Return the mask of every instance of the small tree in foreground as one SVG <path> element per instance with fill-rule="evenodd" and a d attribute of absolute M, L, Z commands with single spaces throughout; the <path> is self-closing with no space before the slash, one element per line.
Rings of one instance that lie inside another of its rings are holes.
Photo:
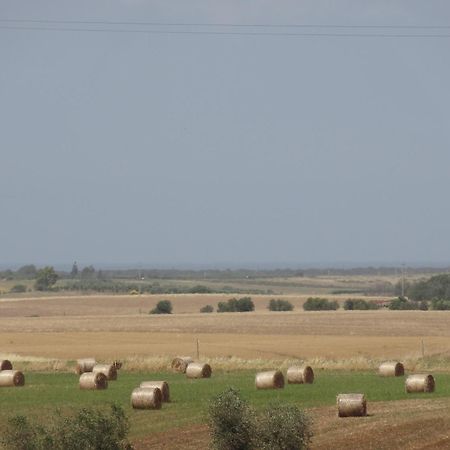
<path fill-rule="evenodd" d="M 172 312 L 172 305 L 170 301 L 168 300 L 162 300 L 157 303 L 157 304 L 155 308 L 150 311 L 150 314 L 171 314 Z"/>
<path fill-rule="evenodd" d="M 255 433 L 255 423 L 254 412 L 249 406 L 247 402 L 241 398 L 239 391 L 233 388 L 229 388 L 217 396 L 211 401 L 209 409 L 209 423 L 213 449 L 219 450 L 250 450 L 255 448 L 252 442 L 252 439 Z"/>
<path fill-rule="evenodd" d="M 312 438 L 311 421 L 304 411 L 292 404 L 272 404 L 265 408 L 261 413 L 257 414 L 240 395 L 240 391 L 230 388 L 220 394 L 211 401 L 209 411 L 209 423 L 213 449 L 219 450 L 306 450 Z"/>
<path fill-rule="evenodd" d="M 311 421 L 304 411 L 292 404 L 272 404 L 267 407 L 258 418 L 258 427 L 257 438 L 258 444 L 257 448 L 261 450 L 300 450 L 307 449 L 312 438 Z"/>

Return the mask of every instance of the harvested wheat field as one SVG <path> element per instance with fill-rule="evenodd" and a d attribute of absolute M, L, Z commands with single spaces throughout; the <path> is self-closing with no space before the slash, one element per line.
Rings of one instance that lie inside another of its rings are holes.
<path fill-rule="evenodd" d="M 66 360 L 84 357 L 87 351 L 99 360 L 132 358 L 136 359 L 161 357 L 168 358 L 180 354 L 194 354 L 198 338 L 202 358 L 225 358 L 287 360 L 315 360 L 315 366 L 324 367 L 331 361 L 347 360 L 361 369 L 373 367 L 360 361 L 395 359 L 409 361 L 422 357 L 422 340 L 426 358 L 450 355 L 450 312 L 438 311 L 345 311 L 305 312 L 297 308 L 292 312 L 270 312 L 263 308 L 251 313 L 233 313 L 150 315 L 145 312 L 163 296 L 93 296 L 89 297 L 41 298 L 30 300 L 0 300 L 0 338 L 4 355 L 17 355 Z M 176 305 L 184 304 L 185 311 L 229 296 L 201 295 L 176 295 Z M 269 296 L 259 296 L 254 303 L 264 305 L 268 304 Z"/>

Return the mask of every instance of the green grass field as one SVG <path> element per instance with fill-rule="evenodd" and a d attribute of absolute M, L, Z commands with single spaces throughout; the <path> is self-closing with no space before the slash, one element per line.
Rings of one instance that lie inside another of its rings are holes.
<path fill-rule="evenodd" d="M 63 413 L 69 413 L 71 409 L 86 406 L 107 408 L 112 401 L 123 406 L 130 420 L 131 428 L 130 438 L 134 438 L 148 435 L 156 431 L 163 431 L 206 421 L 208 404 L 211 398 L 229 386 L 237 387 L 244 397 L 255 407 L 261 407 L 271 401 L 291 402 L 306 408 L 330 405 L 334 405 L 337 393 L 354 392 L 365 392 L 368 402 L 368 411 L 370 415 L 370 402 L 422 398 L 450 397 L 450 377 L 445 374 L 436 374 L 436 391 L 431 394 L 405 394 L 404 389 L 404 377 L 394 378 L 382 378 L 371 372 L 339 372 L 323 371 L 317 372 L 314 385 L 287 385 L 281 390 L 255 390 L 254 379 L 255 372 L 251 371 L 215 372 L 211 379 L 189 380 L 182 374 L 166 373 L 119 373 L 118 381 L 110 382 L 107 391 L 80 391 L 78 387 L 78 378 L 75 374 L 59 373 L 26 373 L 26 387 L 18 388 L 0 388 L 0 433 L 9 417 L 18 413 L 44 421 L 58 409 Z M 169 382 L 172 402 L 163 404 L 162 410 L 152 411 L 134 411 L 130 406 L 130 395 L 132 390 L 145 380 L 165 380 Z"/>

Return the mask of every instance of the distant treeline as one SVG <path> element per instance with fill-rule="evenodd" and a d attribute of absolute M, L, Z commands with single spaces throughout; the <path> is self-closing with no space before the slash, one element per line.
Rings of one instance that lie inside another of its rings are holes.
<path fill-rule="evenodd" d="M 75 264 L 71 271 L 57 271 L 61 278 L 85 275 L 89 276 L 93 273 L 99 273 L 106 278 L 137 279 L 141 278 L 152 279 L 175 279 L 198 280 L 202 279 L 215 280 L 237 280 L 257 278 L 273 278 L 282 277 L 286 278 L 295 277 L 318 276 L 375 275 L 379 276 L 388 275 L 401 277 L 401 269 L 397 267 L 371 267 L 349 268 L 311 268 L 254 270 L 246 269 L 216 269 L 194 270 L 172 269 L 106 269 L 96 270 L 92 265 L 79 270 Z M 23 266 L 16 270 L 7 269 L 0 272 L 0 279 L 26 279 L 34 276 L 37 270 L 34 264 Z M 410 267 L 404 269 L 410 274 L 448 272 L 450 268 Z"/>

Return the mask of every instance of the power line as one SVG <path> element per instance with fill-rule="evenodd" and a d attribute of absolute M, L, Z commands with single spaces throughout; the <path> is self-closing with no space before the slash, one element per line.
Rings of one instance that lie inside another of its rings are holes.
<path fill-rule="evenodd" d="M 348 38 L 352 37 L 361 38 L 450 38 L 450 34 L 401 33 L 364 33 L 346 32 L 342 33 L 330 32 L 281 32 L 259 31 L 216 31 L 210 30 L 206 31 L 200 30 L 166 30 L 119 28 L 93 28 L 71 27 L 54 27 L 32 26 L 18 26 L 0 25 L 0 30 L 29 31 L 78 32 L 107 33 L 153 34 L 180 35 L 220 35 L 243 36 L 258 36 L 303 37 L 339 37 Z"/>
<path fill-rule="evenodd" d="M 18 23 L 74 25 L 110 25 L 133 26 L 157 26 L 180 27 L 221 27 L 256 28 L 304 28 L 327 29 L 421 29 L 425 30 L 436 29 L 450 29 L 450 25 L 406 25 L 402 24 L 398 25 L 393 24 L 387 25 L 370 25 L 366 24 L 362 25 L 354 24 L 349 25 L 337 24 L 270 24 L 266 23 L 250 24 L 226 23 L 194 23 L 172 22 L 157 22 L 135 21 L 117 21 L 95 20 L 62 20 L 40 19 L 0 19 L 0 22 L 7 23 Z"/>

